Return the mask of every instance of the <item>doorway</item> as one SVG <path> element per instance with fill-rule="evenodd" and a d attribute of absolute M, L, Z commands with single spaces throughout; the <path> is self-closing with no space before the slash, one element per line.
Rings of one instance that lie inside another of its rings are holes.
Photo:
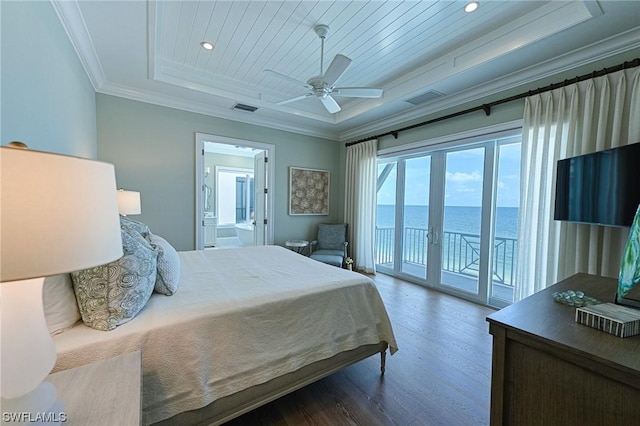
<path fill-rule="evenodd" d="M 273 244 L 273 173 L 275 149 L 273 145 L 206 134 L 196 133 L 196 175 L 195 184 L 196 206 L 196 249 L 234 247 Z"/>

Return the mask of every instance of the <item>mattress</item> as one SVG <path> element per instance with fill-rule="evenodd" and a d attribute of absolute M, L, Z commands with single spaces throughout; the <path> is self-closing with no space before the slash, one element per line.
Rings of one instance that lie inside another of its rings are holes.
<path fill-rule="evenodd" d="M 203 407 L 216 400 L 298 370 L 307 365 L 362 346 L 387 342 L 392 355 L 398 348 L 386 310 L 372 280 L 361 274 L 322 264 L 276 245 L 233 249 L 180 252 L 181 270 L 179 289 L 173 296 L 154 294 L 146 306 L 135 319 L 111 331 L 99 331 L 80 324 L 54 338 L 58 354 L 54 372 L 106 359 L 122 353 L 141 350 L 143 370 L 143 423 L 149 424 L 171 417 L 179 413 Z"/>

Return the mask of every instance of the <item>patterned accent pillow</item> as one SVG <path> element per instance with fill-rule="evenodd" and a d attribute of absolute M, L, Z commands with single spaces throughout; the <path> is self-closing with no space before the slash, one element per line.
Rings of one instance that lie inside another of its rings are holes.
<path fill-rule="evenodd" d="M 133 220 L 121 215 L 120 218 L 120 224 L 121 228 L 128 228 L 139 233 L 148 240 L 150 232 L 150 228 L 144 223 Z"/>
<path fill-rule="evenodd" d="M 133 319 L 147 303 L 153 291 L 157 273 L 157 252 L 140 234 L 127 228 L 121 228 L 124 255 L 119 259 L 108 264 L 71 273 L 75 293 L 82 319 L 90 327 L 100 330 L 110 330 Z"/>
<path fill-rule="evenodd" d="M 178 254 L 174 247 L 167 241 L 163 238 L 150 232 L 149 237 L 152 246 L 158 251 L 157 268 L 157 278 L 155 284 L 154 290 L 159 293 L 169 296 L 173 295 L 177 291 L 180 278 L 180 259 Z"/>

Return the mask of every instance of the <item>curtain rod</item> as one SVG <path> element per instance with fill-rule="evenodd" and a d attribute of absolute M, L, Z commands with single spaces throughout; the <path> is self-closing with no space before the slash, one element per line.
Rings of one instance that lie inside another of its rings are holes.
<path fill-rule="evenodd" d="M 618 65 L 593 72 L 557 83 L 525 92 L 499 100 L 491 102 L 426 121 L 376 135 L 363 139 L 351 142 L 345 143 L 346 147 L 390 135 L 397 139 L 399 133 L 445 120 L 481 110 L 485 112 L 486 116 L 490 115 L 492 107 L 523 98 L 553 90 L 583 81 L 626 69 L 640 66 L 640 57 L 630 61 L 626 61 Z"/>

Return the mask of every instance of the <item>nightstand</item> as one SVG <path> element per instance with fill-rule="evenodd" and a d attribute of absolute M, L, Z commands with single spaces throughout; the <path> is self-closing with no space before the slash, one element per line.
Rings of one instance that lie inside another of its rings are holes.
<path fill-rule="evenodd" d="M 141 352 L 137 351 L 112 358 L 99 362 L 50 374 L 46 380 L 56 386 L 57 394 L 57 399 L 62 400 L 64 412 L 66 416 L 65 426 L 80 425 L 126 426 L 131 425 L 141 425 L 141 386 L 142 382 L 141 363 Z"/>

